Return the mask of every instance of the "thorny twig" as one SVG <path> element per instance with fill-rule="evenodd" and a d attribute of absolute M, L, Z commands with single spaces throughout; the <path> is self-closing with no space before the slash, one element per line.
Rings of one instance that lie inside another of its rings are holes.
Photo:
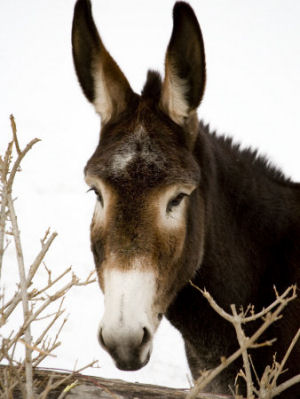
<path fill-rule="evenodd" d="M 294 377 L 276 387 L 276 380 L 282 369 L 290 353 L 300 335 L 299 331 L 294 338 L 273 380 L 273 386 L 267 388 L 265 383 L 264 388 L 268 389 L 268 396 L 255 388 L 253 383 L 247 349 L 265 345 L 270 345 L 273 341 L 268 341 L 261 344 L 256 344 L 257 340 L 266 329 L 275 321 L 281 317 L 281 313 L 288 303 L 297 297 L 296 290 L 296 286 L 292 286 L 286 289 L 284 293 L 279 295 L 275 289 L 276 297 L 274 302 L 260 312 L 246 317 L 244 312 L 237 314 L 235 306 L 231 307 L 233 314 L 229 314 L 216 303 L 212 297 L 206 290 L 202 290 L 190 281 L 190 284 L 204 296 L 215 311 L 226 320 L 233 324 L 236 330 L 238 340 L 240 347 L 237 351 L 227 358 L 222 358 L 220 365 L 214 369 L 206 371 L 199 377 L 194 386 L 187 395 L 185 399 L 193 399 L 220 373 L 230 364 L 240 356 L 243 356 L 245 371 L 240 374 L 246 379 L 247 385 L 247 398 L 254 398 L 256 393 L 260 399 L 270 399 L 276 396 L 284 390 L 293 385 L 300 382 L 300 375 Z M 259 318 L 263 318 L 263 323 L 251 337 L 246 337 L 241 325 Z M 262 381 L 260 383 L 262 388 Z"/>
<path fill-rule="evenodd" d="M 0 224 L 0 277 L 1 279 L 2 263 L 3 263 L 4 245 L 5 229 L 7 217 L 7 209 L 6 211 L 7 203 L 7 194 L 8 190 L 7 183 L 7 177 L 11 161 L 13 142 L 10 142 L 7 147 L 7 149 L 3 159 L 0 155 L 0 171 L 1 193 Z"/>
<path fill-rule="evenodd" d="M 40 140 L 35 139 L 30 142 L 23 151 L 21 151 L 19 145 L 16 134 L 16 127 L 13 115 L 10 116 L 13 135 L 13 142 L 15 145 L 17 150 L 18 156 L 12 167 L 6 186 L 6 200 L 12 227 L 12 232 L 14 237 L 17 260 L 19 271 L 20 283 L 20 287 L 22 302 L 24 323 L 29 319 L 30 313 L 27 293 L 26 278 L 24 260 L 19 229 L 11 193 L 12 191 L 12 186 L 16 172 L 20 165 L 21 161 L 34 144 Z M 32 355 L 31 344 L 31 328 L 29 323 L 25 329 L 24 333 L 25 339 L 25 362 L 26 384 L 26 398 L 31 399 L 33 395 L 33 385 L 32 362 L 31 353 Z"/>
<path fill-rule="evenodd" d="M 60 345 L 58 339 L 61 331 L 67 319 L 63 320 L 53 340 L 48 339 L 47 334 L 64 312 L 62 308 L 64 296 L 74 286 L 87 285 L 95 281 L 91 272 L 84 281 L 80 281 L 75 274 L 71 275 L 70 281 L 50 295 L 48 290 L 54 287 L 72 271 L 69 267 L 57 277 L 52 279 L 51 273 L 48 269 L 48 282 L 43 288 L 34 288 L 30 291 L 27 289 L 33 285 L 33 280 L 47 253 L 57 233 L 50 234 L 49 228 L 41 241 L 41 249 L 26 273 L 19 228 L 12 195 L 13 184 L 16 174 L 20 169 L 21 161 L 32 147 L 39 139 L 32 140 L 22 152 L 20 148 L 14 116 L 10 117 L 13 136 L 13 141 L 9 143 L 4 156 L 0 158 L 0 197 L 1 201 L 0 214 L 0 278 L 3 261 L 3 255 L 5 250 L 4 243 L 5 234 L 9 233 L 14 237 L 17 261 L 19 269 L 20 283 L 16 292 L 9 301 L 5 302 L 4 293 L 0 295 L 1 302 L 0 309 L 0 327 L 6 324 L 10 316 L 22 301 L 24 319 L 17 331 L 12 331 L 7 338 L 3 337 L 0 349 L 0 361 L 5 360 L 9 364 L 2 373 L 5 383 L 0 382 L 0 398 L 8 399 L 12 397 L 15 389 L 21 390 L 24 399 L 46 398 L 49 392 L 64 383 L 67 379 L 72 377 L 73 373 L 67 377 L 55 382 L 49 380 L 44 390 L 37 396 L 34 389 L 33 374 L 33 368 L 48 356 L 53 356 L 52 351 Z M 31 323 L 52 317 L 50 321 L 43 329 L 39 337 L 34 340 L 31 336 Z M 23 343 L 25 347 L 25 358 L 23 362 L 15 361 L 15 351 L 18 343 Z M 54 302 L 61 298 L 58 308 L 55 313 L 43 315 L 44 311 Z M 13 163 L 13 147 L 15 147 L 17 155 L 16 159 Z M 6 228 L 7 221 L 11 223 L 11 230 Z M 31 305 L 38 300 L 40 304 L 38 307 Z M 37 352 L 37 356 L 32 359 L 32 352 Z M 95 362 L 83 368 L 91 367 Z"/>
<path fill-rule="evenodd" d="M 22 248 L 21 243 L 19 230 L 16 216 L 12 200 L 10 194 L 8 194 L 8 205 L 12 226 L 15 243 L 20 280 L 20 285 L 22 301 L 23 313 L 24 325 L 30 316 L 29 306 L 27 293 L 26 280 L 25 268 Z M 31 399 L 33 395 L 32 386 L 33 388 L 32 364 L 32 360 L 31 355 L 32 351 L 30 347 L 31 345 L 31 328 L 29 323 L 24 330 L 25 340 L 26 345 L 25 348 L 25 361 L 26 383 L 26 399 Z"/>

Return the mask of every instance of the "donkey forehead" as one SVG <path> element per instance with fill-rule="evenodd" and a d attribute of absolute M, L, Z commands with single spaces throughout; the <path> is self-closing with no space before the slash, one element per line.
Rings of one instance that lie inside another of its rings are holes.
<path fill-rule="evenodd" d="M 142 190 L 163 184 L 181 183 L 190 184 L 198 184 L 200 177 L 200 171 L 198 166 L 189 152 L 182 146 L 180 147 L 170 140 L 165 141 L 163 137 L 159 137 L 159 132 L 155 135 L 149 134 L 143 126 L 141 124 L 130 132 L 126 132 L 120 137 L 104 143 L 101 141 L 96 151 L 87 164 L 85 171 L 87 175 L 97 176 L 102 179 L 118 186 L 138 186 Z"/>
<path fill-rule="evenodd" d="M 108 168 L 113 175 L 119 176 L 123 174 L 128 175 L 131 169 L 136 170 L 140 168 L 145 171 L 146 168 L 150 168 L 154 171 L 158 171 L 162 172 L 166 167 L 167 163 L 166 155 L 153 139 L 151 139 L 142 126 L 138 126 L 123 142 L 119 143 L 111 154 L 110 163 Z"/>

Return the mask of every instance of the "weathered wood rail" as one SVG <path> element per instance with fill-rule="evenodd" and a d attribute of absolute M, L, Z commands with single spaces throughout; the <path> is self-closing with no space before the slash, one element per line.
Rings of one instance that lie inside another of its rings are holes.
<path fill-rule="evenodd" d="M 96 378 L 92 377 L 93 382 L 85 380 L 82 381 L 82 384 L 72 389 L 66 397 L 68 399 L 185 399 L 188 390 L 180 389 L 176 389 L 152 385 L 147 384 L 131 383 L 119 380 Z M 218 395 L 204 393 L 197 396 L 198 399 L 230 399 L 230 396 Z"/>
<path fill-rule="evenodd" d="M 34 375 L 35 383 L 37 383 L 39 393 L 43 390 L 50 378 L 54 384 L 59 381 L 70 375 L 70 378 L 56 389 L 49 392 L 46 399 L 58 399 L 59 397 L 65 399 L 185 399 L 187 393 L 187 389 L 177 389 L 148 384 L 132 383 L 114 379 L 105 379 L 100 377 L 88 376 L 75 373 L 71 375 L 67 373 L 49 369 L 34 369 Z M 206 393 L 202 393 L 197 396 L 197 399 L 233 399 L 233 396 Z M 22 399 L 22 393 L 18 389 L 14 391 L 13 399 Z M 6 366 L 0 366 L 0 378 L 3 377 Z M 62 393 L 66 387 L 70 387 L 74 382 L 75 384 L 71 389 L 63 394 Z"/>

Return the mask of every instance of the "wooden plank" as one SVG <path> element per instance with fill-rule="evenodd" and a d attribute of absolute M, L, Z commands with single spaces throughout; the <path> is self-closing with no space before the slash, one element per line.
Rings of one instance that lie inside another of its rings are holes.
<path fill-rule="evenodd" d="M 180 389 L 176 389 L 147 384 L 131 383 L 119 380 L 109 379 L 104 379 L 96 377 L 88 377 L 88 381 L 81 381 L 82 384 L 72 389 L 65 398 L 68 399 L 185 399 L 188 390 Z M 198 399 L 234 399 L 230 396 L 226 395 L 219 395 L 204 393 L 197 396 Z"/>
<path fill-rule="evenodd" d="M 116 379 L 107 379 L 91 376 L 87 376 L 80 374 L 73 374 L 67 382 L 63 384 L 58 388 L 49 392 L 47 399 L 57 399 L 65 388 L 69 386 L 76 381 L 77 385 L 64 394 L 63 399 L 185 399 L 187 392 L 185 389 L 177 389 L 148 384 L 132 383 Z M 35 385 L 38 386 L 36 393 L 42 392 L 51 376 L 52 379 L 53 384 L 71 374 L 65 372 L 61 372 L 51 369 L 34 369 L 34 377 Z M 197 395 L 197 399 L 234 399 L 229 395 L 222 395 L 206 393 Z M 2 365 L 0 365 L 0 379 L 4 377 L 4 372 L 10 370 L 11 375 L 18 374 L 20 376 L 24 374 L 24 370 L 17 370 L 16 368 Z M 22 399 L 22 394 L 17 387 L 13 394 L 14 399 Z"/>

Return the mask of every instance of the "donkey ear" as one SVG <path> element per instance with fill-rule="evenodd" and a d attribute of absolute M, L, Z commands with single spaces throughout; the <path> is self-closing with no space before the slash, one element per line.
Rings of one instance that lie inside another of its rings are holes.
<path fill-rule="evenodd" d="M 170 117 L 173 121 L 182 126 L 188 123 L 194 112 L 200 103 L 204 92 L 205 84 L 205 57 L 204 46 L 201 31 L 196 17 L 191 7 L 186 2 L 177 2 L 174 7 L 173 12 L 173 29 L 170 41 L 167 50 L 165 62 L 165 78 L 163 83 L 161 99 L 161 107 Z"/>
<path fill-rule="evenodd" d="M 88 100 L 94 104 L 96 112 L 100 114 L 103 123 L 105 123 L 125 110 L 127 105 L 134 94 L 126 78 L 116 63 L 105 48 L 99 35 L 92 16 L 91 5 L 90 0 L 78 0 L 75 6 L 72 30 L 72 38 L 73 56 L 76 72 L 82 89 Z"/>

